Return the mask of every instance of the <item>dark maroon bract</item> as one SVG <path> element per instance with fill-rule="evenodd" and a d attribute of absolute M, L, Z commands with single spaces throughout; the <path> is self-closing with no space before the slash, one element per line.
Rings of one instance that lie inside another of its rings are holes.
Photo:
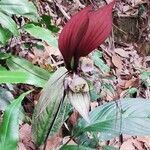
<path fill-rule="evenodd" d="M 88 55 L 91 52 L 101 44 L 108 36 L 109 35 L 112 28 L 112 9 L 114 5 L 115 1 L 115 0 L 109 4 L 104 6 L 96 10 L 91 6 L 89 6 L 85 8 L 72 17 L 63 29 L 59 37 L 59 48 L 63 56 L 67 70 L 75 70 L 78 64 L 78 61 L 80 57 Z"/>

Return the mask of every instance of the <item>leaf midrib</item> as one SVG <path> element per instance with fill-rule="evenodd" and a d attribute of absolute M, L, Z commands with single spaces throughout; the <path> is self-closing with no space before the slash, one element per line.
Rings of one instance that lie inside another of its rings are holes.
<path fill-rule="evenodd" d="M 10 59 L 8 60 L 14 63 L 20 67 L 21 68 L 34 75 L 35 76 L 44 80 L 47 81 L 47 79 L 42 77 L 39 75 L 29 70 L 23 66 L 20 65 L 14 61 Z"/>

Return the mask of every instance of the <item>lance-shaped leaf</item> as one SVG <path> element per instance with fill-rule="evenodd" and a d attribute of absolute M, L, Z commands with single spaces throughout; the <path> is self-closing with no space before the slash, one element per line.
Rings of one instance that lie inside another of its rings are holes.
<path fill-rule="evenodd" d="M 39 16 L 38 15 L 37 10 L 33 3 L 31 1 L 25 0 L 0 0 L 0 11 L 5 13 L 6 14 L 11 15 L 15 14 L 16 15 L 20 15 L 24 16 L 28 18 L 36 21 L 37 20 Z"/>
<path fill-rule="evenodd" d="M 39 146 L 44 143 L 47 138 L 50 131 L 51 131 L 54 124 L 59 111 L 63 102 L 64 98 L 64 89 L 63 82 L 66 75 L 66 71 L 68 71 L 64 68 L 59 68 L 53 75 L 49 80 L 47 84 L 43 90 L 38 103 L 35 108 L 33 116 L 32 125 L 32 129 L 33 137 L 37 146 Z M 60 126 L 58 129 L 59 130 Z"/>
<path fill-rule="evenodd" d="M 11 57 L 6 60 L 7 65 L 10 70 L 13 71 L 18 72 L 22 72 L 18 74 L 18 81 L 17 78 L 17 72 L 16 74 L 12 72 L 12 73 L 10 71 L 10 76 L 7 72 L 6 77 L 4 73 L 2 75 L 4 81 L 5 78 L 7 82 L 8 80 L 9 79 L 13 79 L 8 82 L 10 83 L 12 80 L 12 83 L 24 83 L 34 85 L 38 87 L 43 87 L 48 80 L 49 78 L 52 74 L 49 72 L 39 67 L 34 65 L 30 62 L 22 58 L 16 57 L 11 56 Z M 4 55 L 4 56 L 2 55 L 2 57 L 8 57 Z M 10 77 L 11 75 L 12 74 L 12 77 Z M 9 76 L 9 78 L 7 77 Z"/>
<path fill-rule="evenodd" d="M 25 26 L 23 27 L 25 31 L 32 35 L 32 36 L 36 38 L 41 39 L 44 41 L 46 41 L 49 45 L 53 45 L 52 46 L 57 48 L 58 46 L 56 37 L 53 36 L 50 30 L 46 29 L 47 28 L 42 27 L 32 24 L 25 24 L 27 25 L 23 25 Z"/>
<path fill-rule="evenodd" d="M 60 109 L 59 109 L 53 124 L 51 128 L 51 130 L 49 134 L 49 138 L 50 137 L 56 134 L 56 132 L 57 134 L 59 130 L 63 124 L 67 119 L 69 116 L 69 114 L 72 110 L 72 105 L 71 105 L 69 100 L 66 96 L 64 100 L 64 102 L 63 100 L 61 107 L 60 105 Z"/>
<path fill-rule="evenodd" d="M 0 24 L 4 29 L 8 29 L 10 32 L 17 36 L 19 34 L 17 28 L 17 26 L 15 22 L 12 18 L 1 12 L 0 13 Z"/>
<path fill-rule="evenodd" d="M 21 105 L 21 103 L 25 96 L 31 92 L 32 91 L 27 91 L 29 92 L 24 93 L 17 98 L 18 99 L 13 100 L 13 101 L 6 109 L 4 113 L 3 120 L 0 127 L 0 149 L 3 150 L 17 150 L 17 143 L 19 140 L 19 112 Z"/>
<path fill-rule="evenodd" d="M 0 25 L 0 47 L 2 43 L 2 45 L 5 45 L 12 35 L 12 34 L 9 30 L 4 28 Z"/>
<path fill-rule="evenodd" d="M 4 111 L 7 106 L 12 102 L 10 101 L 14 99 L 14 98 L 10 91 L 5 89 L 1 87 L 0 88 L 0 110 Z"/>

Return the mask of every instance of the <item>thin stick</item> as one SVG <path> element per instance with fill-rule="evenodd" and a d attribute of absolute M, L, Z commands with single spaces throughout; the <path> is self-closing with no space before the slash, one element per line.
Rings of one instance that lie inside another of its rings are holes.
<path fill-rule="evenodd" d="M 79 5 L 79 7 L 83 8 L 86 7 L 82 4 L 81 4 L 80 0 L 72 0 Z"/>
<path fill-rule="evenodd" d="M 68 21 L 71 17 L 66 13 L 66 12 L 60 4 L 55 1 L 57 0 L 53 0 L 56 5 L 64 16 Z M 50 0 L 48 0 L 48 1 L 49 1 Z"/>

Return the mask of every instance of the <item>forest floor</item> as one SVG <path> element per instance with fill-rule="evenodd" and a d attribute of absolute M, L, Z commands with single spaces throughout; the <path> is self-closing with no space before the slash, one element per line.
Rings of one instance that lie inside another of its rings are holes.
<path fill-rule="evenodd" d="M 150 8 L 148 0 L 117 0 L 113 13 L 113 31 L 110 36 L 98 49 L 99 53 L 92 52 L 87 58 L 92 59 L 96 62 L 100 61 L 102 63 L 96 63 L 95 68 L 101 75 L 100 80 L 98 77 L 94 79 L 95 89 L 98 92 L 93 95 L 93 100 L 91 103 L 91 109 L 108 102 L 127 97 L 150 99 L 150 17 Z M 33 45 L 38 41 L 27 35 L 22 34 L 21 39 L 12 39 L 11 45 L 12 49 L 6 52 L 10 52 L 16 56 L 22 57 L 43 68 L 49 71 L 55 70 L 59 67 L 64 65 L 62 57 L 58 49 L 55 49 L 50 45 L 43 42 L 44 47 L 42 51 Z M 94 0 L 44 0 L 42 1 L 38 0 L 36 4 L 38 10 L 41 15 L 49 15 L 52 17 L 51 24 L 58 27 L 53 30 L 60 30 L 55 34 L 57 38 L 64 25 L 71 17 L 74 14 L 89 4 L 93 3 L 100 6 L 111 1 L 109 0 Z M 99 145 L 107 145 L 115 147 L 121 150 L 146 150 L 150 149 L 150 137 L 146 136 L 142 137 L 123 135 L 107 142 L 103 142 Z M 30 122 L 34 107 L 37 102 L 40 95 L 41 88 L 37 88 L 33 86 L 24 84 L 13 85 L 13 94 L 16 98 L 21 93 L 30 89 L 34 89 L 34 91 L 27 97 L 23 103 L 23 106 Z M 19 150 L 34 150 L 35 146 L 31 136 L 31 127 L 30 123 L 20 122 L 20 137 Z M 68 137 L 60 133 L 47 141 L 47 150 L 54 149 L 63 141 L 67 140 Z M 76 112 L 70 117 L 70 122 L 74 124 L 76 117 Z M 68 144 L 76 144 L 72 139 Z M 83 61 L 82 70 L 86 69 Z M 28 43 L 28 47 L 25 47 L 24 43 Z M 99 54 L 100 58 L 96 58 Z M 3 85 L 4 89 L 7 86 Z M 101 97 L 97 96 L 98 93 Z"/>

